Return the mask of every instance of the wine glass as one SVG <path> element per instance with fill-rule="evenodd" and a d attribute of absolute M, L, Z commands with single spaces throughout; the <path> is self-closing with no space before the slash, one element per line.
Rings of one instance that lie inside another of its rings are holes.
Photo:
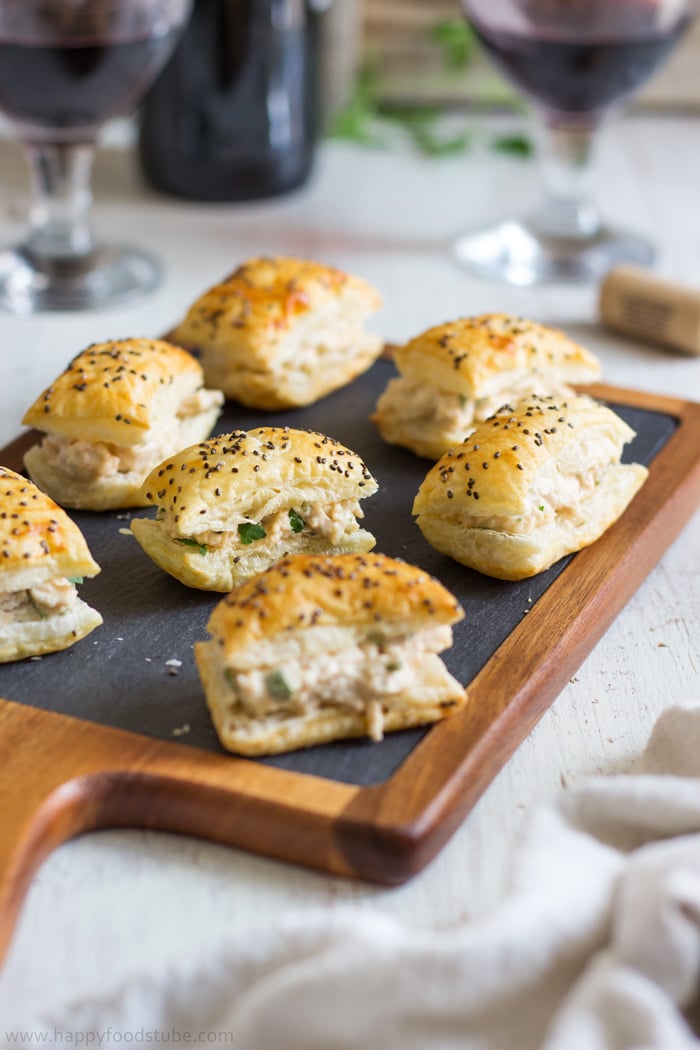
<path fill-rule="evenodd" d="M 9 119 L 23 144 L 30 171 L 31 198 L 30 227 L 24 243 L 0 253 L 0 305 L 20 315 L 39 311 L 106 307 L 139 297 L 159 285 L 160 264 L 148 253 L 133 247 L 102 245 L 95 240 L 90 222 L 92 161 L 99 127 L 108 119 L 133 107 L 168 57 L 189 12 L 191 0 L 0 0 L 0 112 Z"/>
<path fill-rule="evenodd" d="M 662 63 L 685 32 L 697 8 L 697 0 L 461 0 L 466 16 L 491 59 L 535 104 L 541 116 L 541 164 L 545 194 L 535 214 L 465 231 L 455 243 L 455 256 L 460 263 L 479 274 L 522 286 L 558 281 L 573 282 L 596 280 L 618 262 L 649 264 L 654 259 L 654 247 L 640 236 L 605 225 L 590 190 L 591 164 L 597 129 L 612 107 L 640 87 Z"/>

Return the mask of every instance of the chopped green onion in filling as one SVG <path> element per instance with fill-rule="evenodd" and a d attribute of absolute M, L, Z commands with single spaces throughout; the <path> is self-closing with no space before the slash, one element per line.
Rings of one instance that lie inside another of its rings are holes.
<path fill-rule="evenodd" d="M 74 585 L 78 584 L 82 584 L 84 582 L 84 578 L 81 576 L 76 576 L 72 577 L 67 577 L 68 582 L 74 584 Z"/>
<path fill-rule="evenodd" d="M 266 531 L 262 525 L 258 523 L 245 522 L 238 525 L 238 531 L 241 541 L 244 545 L 248 545 L 255 541 L 266 537 Z"/>
<path fill-rule="evenodd" d="M 294 508 L 289 509 L 289 521 L 293 533 L 298 534 L 303 530 L 306 524 L 303 518 L 298 514 Z"/>
<path fill-rule="evenodd" d="M 269 696 L 278 700 L 285 700 L 290 698 L 293 692 L 282 672 L 278 670 L 266 674 L 265 685 Z"/>
<path fill-rule="evenodd" d="M 191 538 L 184 538 L 176 537 L 175 541 L 187 546 L 191 547 L 197 550 L 200 555 L 206 555 L 208 551 L 206 546 Z"/>

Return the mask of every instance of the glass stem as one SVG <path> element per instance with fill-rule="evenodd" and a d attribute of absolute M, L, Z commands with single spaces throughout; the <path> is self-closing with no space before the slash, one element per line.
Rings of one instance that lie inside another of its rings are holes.
<path fill-rule="evenodd" d="M 536 227 L 545 234 L 554 237 L 578 240 L 589 240 L 599 233 L 602 223 L 600 214 L 591 192 L 593 150 L 596 127 L 543 122 L 540 152 L 540 162 L 545 192 L 534 218 Z"/>
<path fill-rule="evenodd" d="M 94 147 L 89 143 L 56 144 L 52 143 L 24 143 L 30 171 L 31 191 L 30 230 L 27 245 L 36 256 L 57 259 L 82 259 L 92 251 L 94 242 L 90 219 L 90 210 L 92 201 L 91 182 Z"/>

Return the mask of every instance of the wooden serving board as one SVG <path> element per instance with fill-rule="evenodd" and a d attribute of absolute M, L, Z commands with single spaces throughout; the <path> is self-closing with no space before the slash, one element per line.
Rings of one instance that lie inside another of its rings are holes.
<path fill-rule="evenodd" d="M 366 526 L 378 536 L 378 550 L 417 563 L 441 579 L 465 605 L 467 617 L 455 630 L 455 647 L 445 656 L 449 669 L 469 686 L 470 701 L 464 711 L 432 728 L 390 735 L 380 744 L 353 740 L 259 761 L 231 757 L 220 749 L 208 717 L 190 651 L 219 596 L 189 590 L 159 571 L 122 530 L 129 524 L 123 515 L 74 513 L 103 572 L 80 591 L 104 615 L 105 625 L 68 651 L 0 667 L 0 744 L 0 957 L 7 946 L 22 899 L 38 866 L 53 847 L 90 829 L 120 826 L 146 827 L 192 834 L 336 874 L 396 885 L 416 874 L 434 857 L 616 616 L 700 503 L 700 404 L 599 385 L 589 391 L 612 404 L 639 432 L 626 457 L 649 463 L 650 477 L 625 514 L 597 543 L 529 581 L 507 583 L 478 576 L 428 547 L 410 517 L 411 500 L 430 463 L 383 444 L 366 417 L 394 368 L 385 360 L 348 388 L 301 412 L 259 415 L 230 404 L 217 429 L 284 424 L 326 431 L 362 456 L 380 482 L 380 493 L 366 504 Z M 24 449 L 36 438 L 26 434 L 0 453 L 0 463 L 19 470 Z"/>

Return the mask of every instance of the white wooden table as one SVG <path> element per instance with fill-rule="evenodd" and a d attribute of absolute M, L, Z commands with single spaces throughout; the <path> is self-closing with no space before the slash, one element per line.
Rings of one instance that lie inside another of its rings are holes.
<path fill-rule="evenodd" d="M 384 890 L 334 879 L 192 839 L 135 831 L 104 832 L 67 844 L 46 862 L 34 882 L 0 984 L 0 999 L 64 999 L 100 985 L 106 989 L 123 975 L 159 967 L 207 938 L 213 943 L 243 923 L 269 923 L 289 909 L 377 908 L 420 928 L 444 927 L 491 909 L 506 891 L 509 858 L 526 811 L 585 776 L 631 770 L 656 713 L 675 701 L 700 697 L 700 517 L 695 517 L 434 863 L 403 889 Z M 167 279 L 159 293 L 143 304 L 111 313 L 15 319 L 0 315 L 0 446 L 19 432 L 22 411 L 74 354 L 93 340 L 165 332 L 194 297 L 244 258 L 259 253 L 302 253 L 341 266 L 372 280 L 383 292 L 386 305 L 375 326 L 389 339 L 401 340 L 432 324 L 466 314 L 499 309 L 562 325 L 601 356 L 607 382 L 700 400 L 700 359 L 678 357 L 613 337 L 596 326 L 595 293 L 589 289 L 517 290 L 481 282 L 458 270 L 446 252 L 458 227 L 498 213 L 508 204 L 526 205 L 536 190 L 535 165 L 485 152 L 437 162 L 395 152 L 372 152 L 340 143 L 323 146 L 311 184 L 293 196 L 243 207 L 188 204 L 156 196 L 141 186 L 130 154 L 106 150 L 98 161 L 96 218 L 103 236 L 147 243 L 167 261 Z M 618 221 L 646 231 L 659 243 L 659 268 L 670 277 L 700 284 L 700 122 L 693 119 L 633 117 L 609 134 L 601 149 L 600 184 L 605 210 Z M 0 149 L 0 241 L 17 239 L 26 195 L 23 165 L 13 146 Z"/>

